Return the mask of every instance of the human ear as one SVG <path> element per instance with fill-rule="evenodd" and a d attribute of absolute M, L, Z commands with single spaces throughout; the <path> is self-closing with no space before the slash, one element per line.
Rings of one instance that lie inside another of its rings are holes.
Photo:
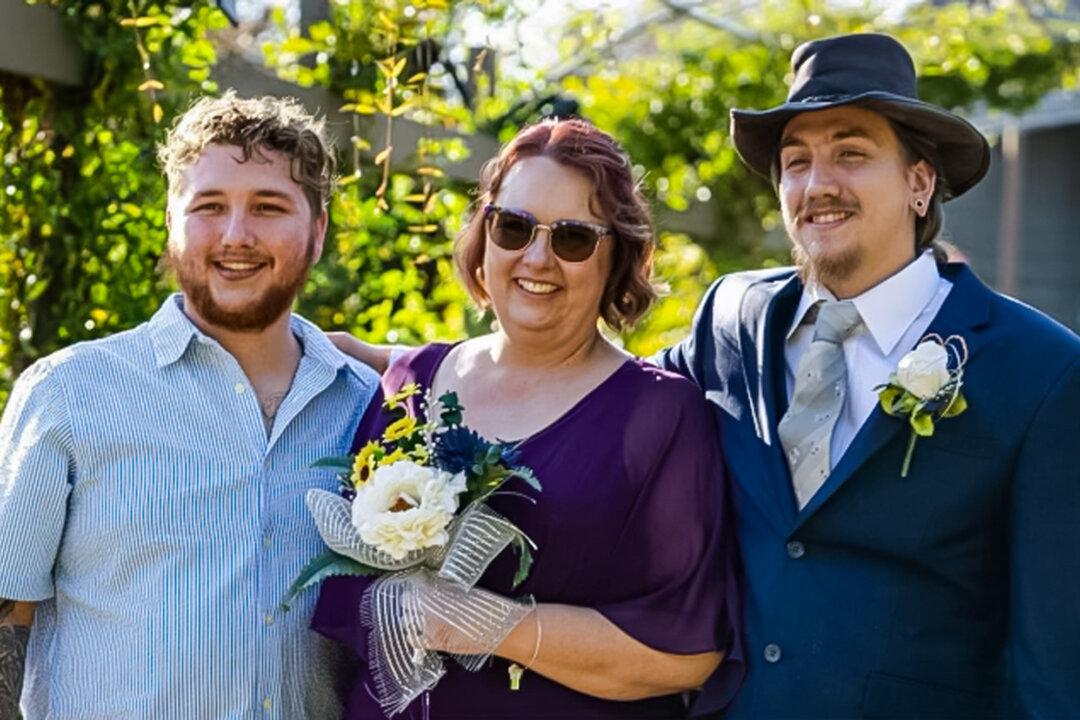
<path fill-rule="evenodd" d="M 924 217 L 928 211 L 930 201 L 934 194 L 936 186 L 936 172 L 926 160 L 921 160 L 906 169 L 906 178 L 911 195 L 911 207 L 920 217 Z"/>

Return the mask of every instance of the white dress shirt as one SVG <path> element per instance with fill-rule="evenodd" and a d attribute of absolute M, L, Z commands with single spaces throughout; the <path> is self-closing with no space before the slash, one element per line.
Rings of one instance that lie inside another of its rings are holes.
<path fill-rule="evenodd" d="M 842 343 L 847 372 L 847 390 L 845 401 L 831 438 L 830 467 L 834 468 L 878 403 L 875 387 L 888 381 L 903 356 L 921 340 L 952 288 L 952 283 L 940 276 L 932 253 L 926 252 L 895 274 L 858 296 L 851 299 L 863 321 L 863 326 Z M 787 397 L 790 404 L 794 390 L 796 371 L 801 357 L 812 341 L 814 325 L 804 320 L 808 311 L 819 300 L 837 300 L 823 285 L 811 282 L 804 289 L 786 340 L 785 351 Z"/>

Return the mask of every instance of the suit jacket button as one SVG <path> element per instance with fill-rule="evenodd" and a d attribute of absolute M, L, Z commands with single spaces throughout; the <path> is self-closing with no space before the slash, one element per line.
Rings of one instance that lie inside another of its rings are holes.
<path fill-rule="evenodd" d="M 766 662 L 773 664 L 777 663 L 781 659 L 782 651 L 779 645 L 771 643 L 766 645 L 764 649 L 763 656 Z"/>
<path fill-rule="evenodd" d="M 804 544 L 798 541 L 791 541 L 787 543 L 786 548 L 788 557 L 792 559 L 799 559 L 803 557 L 806 551 Z"/>

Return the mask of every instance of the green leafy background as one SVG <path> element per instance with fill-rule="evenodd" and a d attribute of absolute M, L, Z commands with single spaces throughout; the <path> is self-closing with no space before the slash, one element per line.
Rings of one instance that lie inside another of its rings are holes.
<path fill-rule="evenodd" d="M 333 202 L 330 241 L 299 302 L 299 310 L 327 329 L 346 329 L 368 340 L 414 343 L 483 332 L 491 321 L 474 313 L 453 276 L 449 247 L 470 202 L 470 184 L 449 179 L 444 170 L 467 155 L 470 135 L 504 139 L 545 110 L 545 98 L 574 99 L 584 115 L 615 135 L 627 148 L 665 227 L 684 210 L 701 216 L 693 235 L 661 231 L 657 270 L 671 291 L 639 327 L 620 338 L 632 350 L 645 355 L 682 337 L 709 278 L 731 270 L 786 262 L 774 191 L 740 164 L 728 139 L 727 116 L 731 107 L 767 107 L 784 99 L 790 52 L 798 42 L 839 32 L 881 30 L 896 34 L 916 56 L 923 98 L 951 108 L 1023 111 L 1050 90 L 1075 87 L 1080 63 L 1080 29 L 1065 20 L 1061 2 L 912 4 L 901 18 L 883 12 L 885 6 L 779 0 L 736 15 L 743 36 L 688 18 L 647 26 L 634 42 L 619 43 L 619 33 L 637 21 L 612 9 L 570 17 L 558 37 L 565 72 L 524 68 L 473 77 L 470 103 L 445 90 L 449 77 L 416 64 L 425 46 L 446 54 L 461 44 L 463 18 L 478 14 L 503 33 L 528 32 L 527 20 L 512 2 L 436 0 L 338 0 L 330 4 L 330 18 L 301 33 L 282 22 L 265 47 L 265 61 L 282 79 L 335 92 L 354 119 L 353 139 L 341 156 L 346 180 Z M 72 89 L 0 72 L 0 404 L 17 374 L 35 359 L 76 341 L 100 337 L 146 320 L 171 290 L 156 268 L 164 245 L 164 186 L 153 151 L 171 120 L 200 94 L 219 92 L 212 75 L 228 20 L 210 3 L 51 0 L 88 57 L 87 84 Z M 395 123 L 408 119 L 431 127 L 418 146 L 380 153 L 388 142 L 378 118 Z"/>

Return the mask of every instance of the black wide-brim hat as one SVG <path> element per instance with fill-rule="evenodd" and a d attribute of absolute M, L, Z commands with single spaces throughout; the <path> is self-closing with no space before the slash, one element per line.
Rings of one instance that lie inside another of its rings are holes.
<path fill-rule="evenodd" d="M 856 105 L 876 112 L 932 141 L 937 147 L 949 193 L 946 198 L 959 196 L 979 182 L 989 168 L 990 148 L 984 136 L 966 120 L 938 106 L 918 99 L 914 63 L 904 47 L 892 37 L 881 34 L 851 34 L 807 42 L 795 49 L 790 63 L 795 77 L 785 104 L 765 111 L 731 110 L 731 133 L 735 147 L 746 164 L 761 175 L 770 178 L 770 167 L 777 157 L 782 132 L 788 121 L 798 114 L 847 105 Z"/>

